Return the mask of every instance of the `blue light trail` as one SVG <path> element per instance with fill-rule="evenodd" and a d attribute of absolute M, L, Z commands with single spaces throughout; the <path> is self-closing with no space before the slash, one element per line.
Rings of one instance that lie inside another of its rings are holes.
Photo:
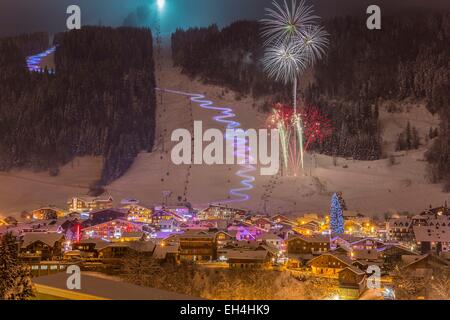
<path fill-rule="evenodd" d="M 29 71 L 42 73 L 44 71 L 40 64 L 44 58 L 55 52 L 56 48 L 57 47 L 54 47 L 50 48 L 44 52 L 31 56 L 27 57 L 27 66 Z M 49 73 L 54 74 L 55 72 L 56 71 L 49 69 L 51 70 L 48 70 Z"/>
<path fill-rule="evenodd" d="M 237 117 L 232 108 L 214 106 L 214 102 L 206 99 L 205 95 L 193 93 L 188 93 L 180 91 L 165 89 L 157 89 L 158 90 L 169 93 L 190 97 L 190 100 L 198 104 L 202 108 L 212 110 L 220 111 L 220 115 L 212 117 L 215 121 L 226 125 L 226 129 L 235 129 L 241 127 L 241 123 L 229 119 Z M 229 190 L 230 195 L 237 198 L 218 201 L 221 203 L 231 203 L 244 202 L 250 200 L 251 196 L 246 193 L 254 188 L 253 182 L 255 181 L 255 177 L 248 174 L 257 170 L 253 165 L 247 164 L 240 165 L 241 169 L 236 172 L 236 175 L 242 179 L 240 183 L 243 187 L 239 188 L 234 188 Z M 246 155 L 249 150 L 249 147 L 244 138 L 237 137 L 236 143 L 245 145 L 245 149 L 237 148 L 237 152 L 235 149 L 235 156 L 239 158 L 245 159 Z M 231 141 L 230 137 L 226 136 L 226 140 Z"/>

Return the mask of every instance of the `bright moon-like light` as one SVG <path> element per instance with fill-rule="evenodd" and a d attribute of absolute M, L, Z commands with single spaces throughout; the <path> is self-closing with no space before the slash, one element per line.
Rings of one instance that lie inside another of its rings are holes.
<path fill-rule="evenodd" d="M 165 0 L 157 0 L 157 6 L 159 10 L 162 10 L 164 8 L 165 4 Z"/>

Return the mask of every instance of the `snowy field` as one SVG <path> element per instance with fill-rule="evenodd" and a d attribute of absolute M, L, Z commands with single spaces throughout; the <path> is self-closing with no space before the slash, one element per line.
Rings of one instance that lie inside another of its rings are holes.
<path fill-rule="evenodd" d="M 307 167 L 302 177 L 259 176 L 259 169 L 251 174 L 255 176 L 254 188 L 249 192 L 250 200 L 230 205 L 255 211 L 290 214 L 294 215 L 309 212 L 327 213 L 332 193 L 342 191 L 349 209 L 372 215 L 381 215 L 386 212 L 419 212 L 431 205 L 442 205 L 450 196 L 441 192 L 441 186 L 428 183 L 426 176 L 426 164 L 424 160 L 425 144 L 419 150 L 394 153 L 397 164 L 391 165 L 387 159 L 375 161 L 356 161 L 338 158 L 335 166 L 331 157 L 307 155 L 305 162 Z M 121 178 L 109 185 L 107 189 L 118 203 L 123 198 L 138 198 L 145 206 L 162 202 L 162 191 L 172 191 L 170 201 L 175 203 L 178 197 L 185 198 L 198 208 L 211 203 L 221 203 L 234 199 L 228 195 L 230 189 L 239 187 L 241 179 L 234 174 L 240 169 L 240 165 L 183 165 L 177 166 L 171 163 L 170 152 L 174 144 L 170 140 L 172 131 L 179 128 L 191 129 L 195 120 L 203 121 L 203 130 L 210 128 L 224 129 L 222 125 L 213 120 L 218 111 L 205 110 L 185 96 L 163 92 L 161 105 L 158 94 L 156 147 L 154 152 L 140 154 L 128 172 Z M 0 215 L 18 214 L 22 211 L 50 204 L 66 208 L 67 197 L 86 194 L 89 184 L 99 178 L 102 164 L 101 157 L 78 158 L 62 168 L 59 176 L 51 178 L 47 172 L 36 173 L 24 170 L 0 174 Z M 261 114 L 256 110 L 253 99 L 247 98 L 237 101 L 233 92 L 224 93 L 222 88 L 190 79 L 173 66 L 168 59 L 163 61 L 159 88 L 204 94 L 208 100 L 213 100 L 216 106 L 233 108 L 236 113 L 235 120 L 239 121 L 244 129 L 263 129 L 267 115 Z M 384 151 L 388 154 L 393 153 L 398 134 L 403 131 L 408 121 L 419 130 L 423 141 L 430 127 L 438 127 L 439 119 L 433 116 L 421 105 L 405 105 L 402 112 L 388 114 L 383 107 L 380 111 L 380 119 L 383 130 Z"/>

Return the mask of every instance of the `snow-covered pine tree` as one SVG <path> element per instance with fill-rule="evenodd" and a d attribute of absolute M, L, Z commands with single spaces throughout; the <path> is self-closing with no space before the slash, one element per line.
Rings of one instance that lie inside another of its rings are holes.
<path fill-rule="evenodd" d="M 31 282 L 30 273 L 28 269 L 20 263 L 18 255 L 18 245 L 17 238 L 10 233 L 6 233 L 1 239 L 0 244 L 0 300 L 23 300 L 33 296 L 32 284 Z"/>
<path fill-rule="evenodd" d="M 346 205 L 341 192 L 336 192 L 338 193 L 333 194 L 331 202 L 330 215 L 330 226 L 331 234 L 343 234 L 344 232 L 344 222 L 343 211 L 346 210 Z"/>

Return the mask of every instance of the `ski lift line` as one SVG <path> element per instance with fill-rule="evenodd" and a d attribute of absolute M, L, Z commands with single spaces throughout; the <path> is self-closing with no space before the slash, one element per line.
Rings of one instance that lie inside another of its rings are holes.
<path fill-rule="evenodd" d="M 215 106 L 213 101 L 207 100 L 205 96 L 201 94 L 184 92 L 175 90 L 155 88 L 157 91 L 186 96 L 190 98 L 190 100 L 198 104 L 201 108 L 211 110 L 219 111 L 220 115 L 213 116 L 213 120 L 217 122 L 225 125 L 227 129 L 234 129 L 240 127 L 241 123 L 231 119 L 237 117 L 232 108 Z M 242 187 L 240 188 L 231 188 L 228 194 L 236 198 L 223 200 L 219 201 L 219 203 L 235 203 L 248 201 L 251 197 L 246 193 L 254 188 L 253 182 L 255 181 L 255 177 L 249 174 L 257 169 L 252 165 L 246 164 L 244 165 L 240 165 L 241 169 L 236 172 L 236 176 L 242 179 L 240 183 Z M 239 157 L 245 158 L 246 154 L 249 150 L 249 148 L 245 143 L 245 137 L 241 138 L 237 137 L 237 143 L 246 145 L 246 149 L 241 151 L 239 147 L 235 154 L 235 155 Z M 226 137 L 229 142 L 232 138 L 234 141 L 234 137 Z"/>

